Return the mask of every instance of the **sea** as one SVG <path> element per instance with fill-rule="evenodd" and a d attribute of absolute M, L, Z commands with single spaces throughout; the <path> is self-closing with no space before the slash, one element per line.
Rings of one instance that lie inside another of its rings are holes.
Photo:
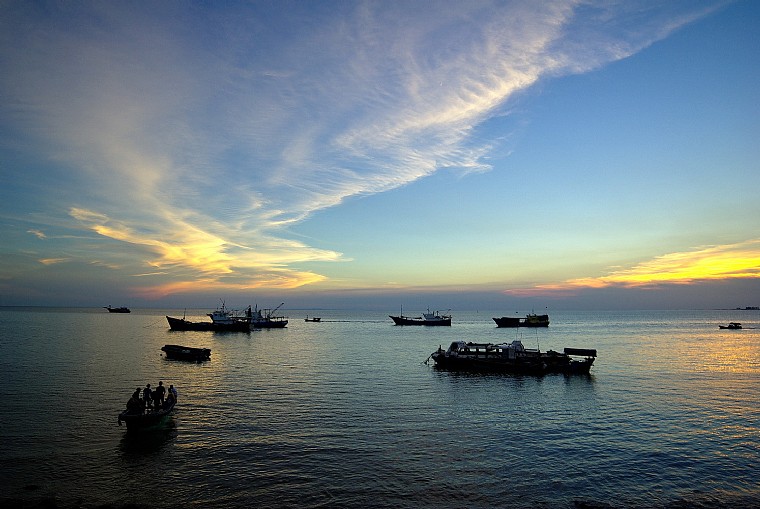
<path fill-rule="evenodd" d="M 513 310 L 453 311 L 452 327 L 397 327 L 382 311 L 284 310 L 290 321 L 286 329 L 236 333 L 170 332 L 165 314 L 203 320 L 210 310 L 133 309 L 131 314 L 110 314 L 102 308 L 3 308 L 0 318 L 0 506 L 35 508 L 637 508 L 760 507 L 760 310 L 549 312 L 551 325 L 543 329 L 496 329 L 492 316 L 521 316 Z M 436 370 L 429 355 L 459 339 L 478 342 L 522 341 L 526 347 L 561 351 L 563 347 L 595 348 L 599 355 L 589 375 L 521 375 L 456 373 Z M 168 422 L 149 431 L 130 433 L 116 420 L 134 390 L 161 381 L 178 389 L 178 405 Z M 165 343 L 211 348 L 211 360 L 200 363 L 167 360 L 160 349 Z M 742 322 L 743 330 L 719 330 L 720 323 Z M 321 316 L 321 323 L 304 322 L 305 316 Z"/>

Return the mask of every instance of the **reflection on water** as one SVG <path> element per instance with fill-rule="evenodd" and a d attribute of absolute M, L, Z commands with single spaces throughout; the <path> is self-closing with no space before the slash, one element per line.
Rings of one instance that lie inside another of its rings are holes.
<path fill-rule="evenodd" d="M 497 343 L 521 333 L 494 328 L 490 318 L 504 312 L 464 315 L 447 330 L 394 327 L 385 316 L 319 311 L 324 321 L 319 326 L 294 320 L 286 329 L 245 334 L 170 333 L 163 317 L 176 311 L 135 310 L 126 316 L 70 311 L 0 311 L 0 365 L 5 383 L 0 385 L 0 416 L 4 440 L 0 441 L 0 489 L 14 497 L 55 497 L 61 507 L 137 504 L 147 507 L 372 507 L 642 507 L 748 506 L 760 500 L 756 469 L 760 461 L 760 330 L 749 329 L 730 335 L 717 331 L 716 324 L 738 319 L 725 312 L 553 313 L 549 329 L 531 332 L 523 341 L 560 352 L 563 347 L 596 348 L 599 354 L 590 375 L 523 375 L 440 371 L 422 362 L 438 347 L 459 339 Z M 132 433 L 115 421 L 134 388 L 161 381 L 179 388 L 179 407 L 162 428 Z M 212 348 L 212 361 L 199 364 L 164 360 L 160 348 L 166 343 Z M 749 325 L 759 321 L 746 316 L 738 320 Z"/>
<path fill-rule="evenodd" d="M 134 455 L 140 456 L 160 453 L 162 450 L 176 439 L 178 435 L 178 431 L 175 422 L 170 418 L 159 425 L 144 429 L 132 430 L 127 431 L 126 426 L 122 427 L 124 434 L 122 438 L 119 442 L 119 449 L 125 460 Z"/>

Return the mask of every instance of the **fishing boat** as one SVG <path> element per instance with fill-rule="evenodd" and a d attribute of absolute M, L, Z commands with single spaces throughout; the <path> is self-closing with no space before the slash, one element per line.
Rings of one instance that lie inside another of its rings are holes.
<path fill-rule="evenodd" d="M 111 313 L 131 313 L 130 309 L 126 307 L 119 307 L 115 308 L 110 306 L 104 307 L 104 309 L 106 309 Z"/>
<path fill-rule="evenodd" d="M 177 403 L 172 399 L 167 399 L 163 407 L 157 410 L 129 409 L 122 412 L 118 415 L 118 423 L 121 427 L 122 422 L 125 423 L 128 431 L 134 431 L 149 428 L 156 427 L 164 423 L 173 411 Z"/>
<path fill-rule="evenodd" d="M 199 362 L 211 359 L 210 358 L 211 350 L 207 348 L 198 348 L 176 345 L 167 344 L 160 348 L 165 352 L 167 359 Z"/>
<path fill-rule="evenodd" d="M 505 316 L 498 318 L 494 317 L 493 319 L 499 328 L 516 327 L 549 327 L 549 318 L 548 314 L 538 315 L 534 313 L 529 313 L 524 318 L 516 317 L 509 317 Z"/>
<path fill-rule="evenodd" d="M 730 329 L 734 330 L 738 329 L 742 329 L 742 324 L 738 322 L 731 322 L 727 325 L 719 325 L 719 329 Z"/>
<path fill-rule="evenodd" d="M 443 314 L 439 311 L 431 312 L 428 307 L 427 313 L 423 313 L 421 317 L 408 317 L 403 315 L 403 309 L 401 314 L 396 316 L 390 314 L 389 316 L 393 321 L 395 325 L 415 325 L 438 326 L 451 326 L 452 317 L 447 311 Z"/>
<path fill-rule="evenodd" d="M 549 351 L 543 352 L 538 349 L 526 349 L 520 340 L 500 344 L 465 342 L 466 341 L 453 341 L 446 351 L 441 347 L 430 355 L 437 368 L 451 370 L 536 374 L 559 373 L 569 374 L 574 373 L 589 373 L 597 355 L 596 349 L 565 348 L 563 352 Z"/>
<path fill-rule="evenodd" d="M 309 319 L 308 314 L 305 319 L 305 322 L 321 322 L 321 317 L 314 317 L 310 318 Z"/>
<path fill-rule="evenodd" d="M 206 315 L 211 319 L 211 321 L 197 322 L 186 320 L 186 317 L 178 318 L 166 316 L 168 322 L 171 330 L 176 331 L 203 331 L 226 332 L 250 332 L 250 328 L 251 310 L 249 306 L 245 312 L 240 312 L 226 308 L 224 301 L 222 301 L 221 307 Z"/>
<path fill-rule="evenodd" d="M 273 309 L 259 309 L 256 307 L 251 314 L 250 319 L 250 327 L 255 329 L 270 328 L 284 328 L 288 323 L 287 317 L 276 315 L 277 310 L 285 304 L 282 303 Z"/>

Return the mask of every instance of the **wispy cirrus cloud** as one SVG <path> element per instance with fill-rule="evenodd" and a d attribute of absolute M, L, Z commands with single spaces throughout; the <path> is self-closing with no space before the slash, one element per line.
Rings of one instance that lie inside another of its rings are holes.
<path fill-rule="evenodd" d="M 235 287 L 295 287 L 325 280 L 323 276 L 301 268 L 305 262 L 343 261 L 341 253 L 290 239 L 287 227 L 350 197 L 385 192 L 452 166 L 467 172 L 489 170 L 484 158 L 497 140 L 473 140 L 472 131 L 490 117 L 503 114 L 506 103 L 517 93 L 548 77 L 588 71 L 635 53 L 709 11 L 686 2 L 659 3 L 563 2 L 444 2 L 431 10 L 427 4 L 374 2 L 350 3 L 295 3 L 264 14 L 261 5 L 204 5 L 144 4 L 144 8 L 100 3 L 7 6 L 0 26 L 4 126 L 20 136 L 44 140 L 58 173 L 50 181 L 51 216 L 68 209 L 74 228 L 83 228 L 120 243 L 119 251 L 132 250 L 160 278 L 154 288 L 158 294 L 181 292 L 205 283 Z M 41 229 L 29 231 L 42 239 Z"/>
<path fill-rule="evenodd" d="M 665 284 L 688 284 L 713 280 L 748 279 L 760 279 L 760 238 L 735 244 L 700 247 L 692 251 L 669 253 L 637 264 L 631 267 L 614 270 L 603 276 L 572 279 L 560 283 L 536 285 L 532 287 L 506 290 L 504 293 L 517 296 L 560 296 L 573 295 L 583 290 L 613 287 L 647 287 Z"/>

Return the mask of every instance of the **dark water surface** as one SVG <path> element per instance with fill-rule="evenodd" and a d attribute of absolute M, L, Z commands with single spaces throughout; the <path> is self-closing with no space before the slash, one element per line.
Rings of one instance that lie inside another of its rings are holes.
<path fill-rule="evenodd" d="M 288 329 L 225 334 L 168 331 L 164 314 L 181 315 L 182 311 L 138 310 L 120 316 L 101 309 L 0 308 L 0 503 L 53 503 L 58 507 L 270 507 L 467 508 L 590 507 L 760 507 L 760 311 L 551 312 L 551 326 L 545 330 L 496 329 L 491 318 L 505 312 L 455 313 L 451 328 L 395 327 L 385 314 L 338 311 L 307 312 L 322 317 L 323 323 L 304 323 L 306 312 L 291 312 Z M 472 375 L 440 372 L 422 362 L 438 347 L 459 338 L 482 342 L 522 339 L 526 346 L 558 350 L 566 346 L 596 348 L 600 354 L 590 376 L 520 376 Z M 168 425 L 150 433 L 128 434 L 116 421 L 133 389 L 161 381 L 179 388 L 179 405 Z M 201 364 L 167 361 L 159 348 L 168 343 L 212 348 L 212 360 Z M 737 320 L 749 328 L 739 331 L 718 330 L 718 324 Z"/>

